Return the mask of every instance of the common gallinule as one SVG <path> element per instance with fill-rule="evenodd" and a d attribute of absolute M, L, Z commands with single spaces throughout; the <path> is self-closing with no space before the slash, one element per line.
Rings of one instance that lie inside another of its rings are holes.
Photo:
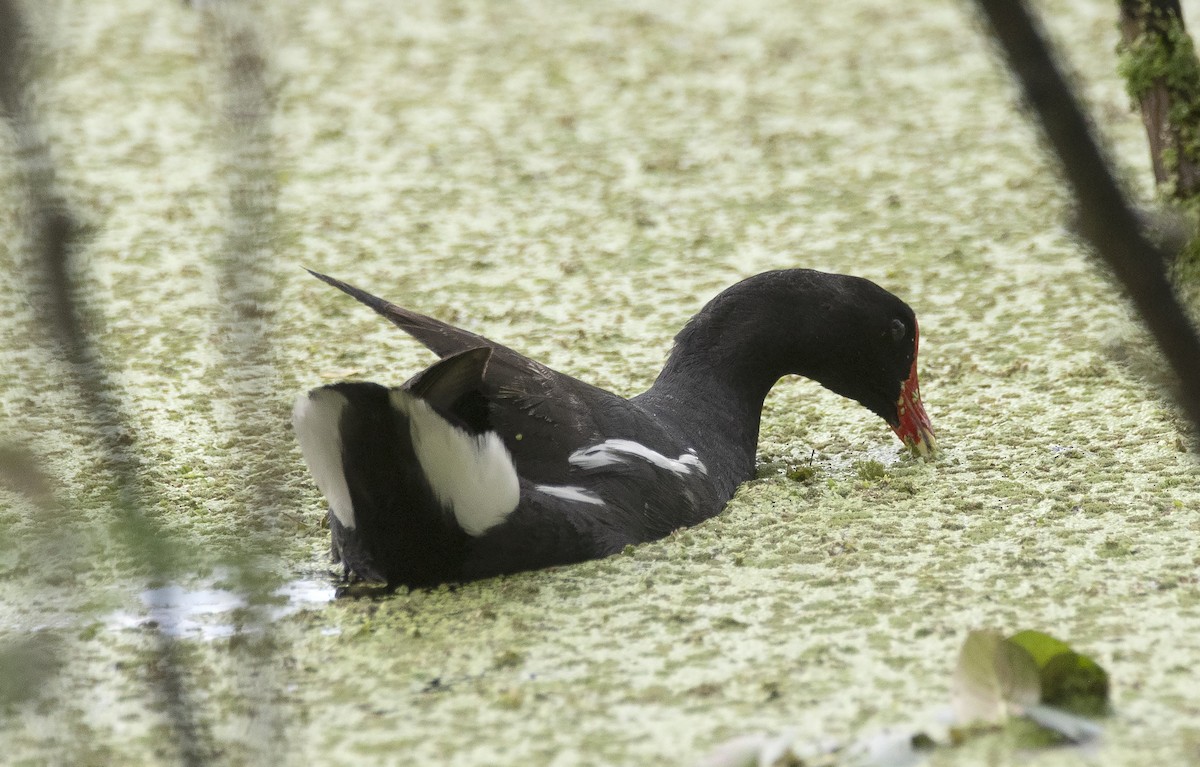
<path fill-rule="evenodd" d="M 333 554 L 349 574 L 395 586 L 424 587 L 609 556 L 632 544 L 657 539 L 718 514 L 742 482 L 754 477 L 756 444 L 764 399 L 777 380 L 788 373 L 805 376 L 879 414 L 918 456 L 935 451 L 935 437 L 920 398 L 917 371 L 918 327 L 914 312 L 899 299 L 866 279 L 802 269 L 766 272 L 737 283 L 715 297 L 680 331 L 665 366 L 649 390 L 629 400 L 558 372 L 486 338 L 402 308 L 326 275 L 312 274 L 361 301 L 430 348 L 442 359 L 398 388 L 361 381 L 319 387 L 297 398 L 293 419 L 304 458 L 329 504 Z"/>

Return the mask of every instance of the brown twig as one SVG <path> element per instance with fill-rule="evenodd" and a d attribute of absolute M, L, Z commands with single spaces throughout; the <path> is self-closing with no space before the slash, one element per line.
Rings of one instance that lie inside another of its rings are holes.
<path fill-rule="evenodd" d="M 1189 148 L 1198 128 L 1190 118 L 1200 106 L 1196 89 L 1200 84 L 1200 68 L 1186 34 L 1180 0 L 1119 0 L 1123 63 L 1131 92 L 1138 101 L 1148 140 L 1156 183 L 1178 199 L 1187 199 L 1200 190 L 1200 166 Z"/>

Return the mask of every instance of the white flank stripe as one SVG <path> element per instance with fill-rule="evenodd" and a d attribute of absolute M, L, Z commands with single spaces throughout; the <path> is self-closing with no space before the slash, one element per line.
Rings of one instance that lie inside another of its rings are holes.
<path fill-rule="evenodd" d="M 690 451 L 676 459 L 672 459 L 639 443 L 624 439 L 609 439 L 602 443 L 574 452 L 568 459 L 570 464 L 585 469 L 593 469 L 625 462 L 631 456 L 639 458 L 659 467 L 681 475 L 687 475 L 696 472 L 707 474 L 707 468 L 694 452 Z"/>
<path fill-rule="evenodd" d="M 303 457 L 319 488 L 329 503 L 334 515 L 345 528 L 352 529 L 356 526 L 349 489 L 343 472 L 340 418 L 349 401 L 340 393 L 327 389 L 315 389 L 298 397 L 293 410 L 293 426 L 300 444 Z"/>
<path fill-rule="evenodd" d="M 408 417 L 413 445 L 422 470 L 438 501 L 453 513 L 460 527 L 470 536 L 477 536 L 503 521 L 517 506 L 519 499 L 519 480 L 510 455 L 499 436 L 491 432 L 476 436 L 458 428 L 443 418 L 425 402 L 404 390 L 395 389 L 390 392 L 391 405 Z"/>
<path fill-rule="evenodd" d="M 681 456 L 678 460 L 680 463 L 695 467 L 702 474 L 707 475 L 707 468 L 704 463 L 700 460 L 695 450 L 689 447 L 687 453 Z"/>
<path fill-rule="evenodd" d="M 604 505 L 604 501 L 595 493 L 582 487 L 570 486 L 536 485 L 534 489 L 545 494 L 573 501 L 595 505 Z"/>

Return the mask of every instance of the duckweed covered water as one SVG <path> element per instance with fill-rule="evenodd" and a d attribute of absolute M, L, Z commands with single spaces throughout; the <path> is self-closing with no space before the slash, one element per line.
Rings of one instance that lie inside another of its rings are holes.
<path fill-rule="evenodd" d="M 229 764 L 687 764 L 739 732 L 790 730 L 815 743 L 916 721 L 945 702 L 958 645 L 973 628 L 1040 629 L 1068 640 L 1111 672 L 1116 714 L 1097 758 L 1107 764 L 1200 762 L 1200 706 L 1192 671 L 1200 662 L 1200 475 L 1185 424 L 1162 390 L 1161 366 L 1121 298 L 1066 230 L 1069 204 L 1012 88 L 964 4 L 713 2 L 649 9 L 633 3 L 552 4 L 319 2 L 259 7 L 276 110 L 271 160 L 279 190 L 264 317 L 275 347 L 265 374 L 274 391 L 248 419 L 220 354 L 217 260 L 225 220 L 216 54 L 199 12 L 178 4 L 133 0 L 118 4 L 40 4 L 36 19 L 50 40 L 38 99 L 67 196 L 89 221 L 84 295 L 130 411 L 156 520 L 183 545 L 176 592 L 163 592 L 107 537 L 107 478 L 36 329 L 19 267 L 23 211 L 12 145 L 1 156 L 0 437 L 26 446 L 54 478 L 69 514 L 47 515 L 16 496 L 0 495 L 0 610 L 6 674 L 35 675 L 5 707 L 0 735 L 14 764 L 175 763 L 151 689 L 153 621 L 192 619 L 175 597 L 212 597 L 211 627 L 179 632 L 208 738 Z M 307 276 L 302 265 L 340 277 L 405 305 L 475 330 L 588 381 L 630 395 L 650 385 L 681 323 L 726 284 L 761 270 L 800 265 L 867 276 L 908 300 L 921 319 L 921 388 L 945 454 L 934 464 L 907 459 L 882 421 L 806 381 L 781 382 L 764 412 L 759 474 L 716 520 L 607 560 L 439 590 L 327 601 L 276 594 L 283 583 L 329 584 L 321 502 L 287 426 L 294 393 L 344 376 L 399 383 L 433 357 L 361 306 Z M 1143 196 L 1151 192 L 1144 138 L 1115 72 L 1113 10 L 1106 3 L 1040 3 L 1122 172 Z M 985 742 L 941 759 L 970 764 L 1078 764 L 1083 755 Z M 277 488 L 271 508 L 246 508 L 242 489 L 256 476 Z M 239 571 L 261 579 L 244 604 Z"/>

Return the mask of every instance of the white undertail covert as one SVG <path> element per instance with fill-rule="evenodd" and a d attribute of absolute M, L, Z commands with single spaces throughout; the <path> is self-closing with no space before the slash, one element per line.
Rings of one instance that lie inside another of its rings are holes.
<path fill-rule="evenodd" d="M 340 420 L 348 401 L 345 396 L 332 389 L 320 388 L 299 396 L 293 408 L 293 424 L 301 449 L 302 455 L 320 490 L 327 500 L 334 515 L 343 526 L 349 529 L 355 528 L 355 518 L 349 490 L 343 470 Z"/>
<path fill-rule="evenodd" d="M 390 396 L 392 406 L 408 417 L 413 445 L 422 470 L 439 503 L 453 514 L 459 525 L 468 535 L 477 536 L 503 521 L 517 507 L 520 492 L 518 476 L 510 454 L 499 436 L 493 432 L 473 435 L 446 420 L 424 401 L 404 389 L 392 389 Z"/>

